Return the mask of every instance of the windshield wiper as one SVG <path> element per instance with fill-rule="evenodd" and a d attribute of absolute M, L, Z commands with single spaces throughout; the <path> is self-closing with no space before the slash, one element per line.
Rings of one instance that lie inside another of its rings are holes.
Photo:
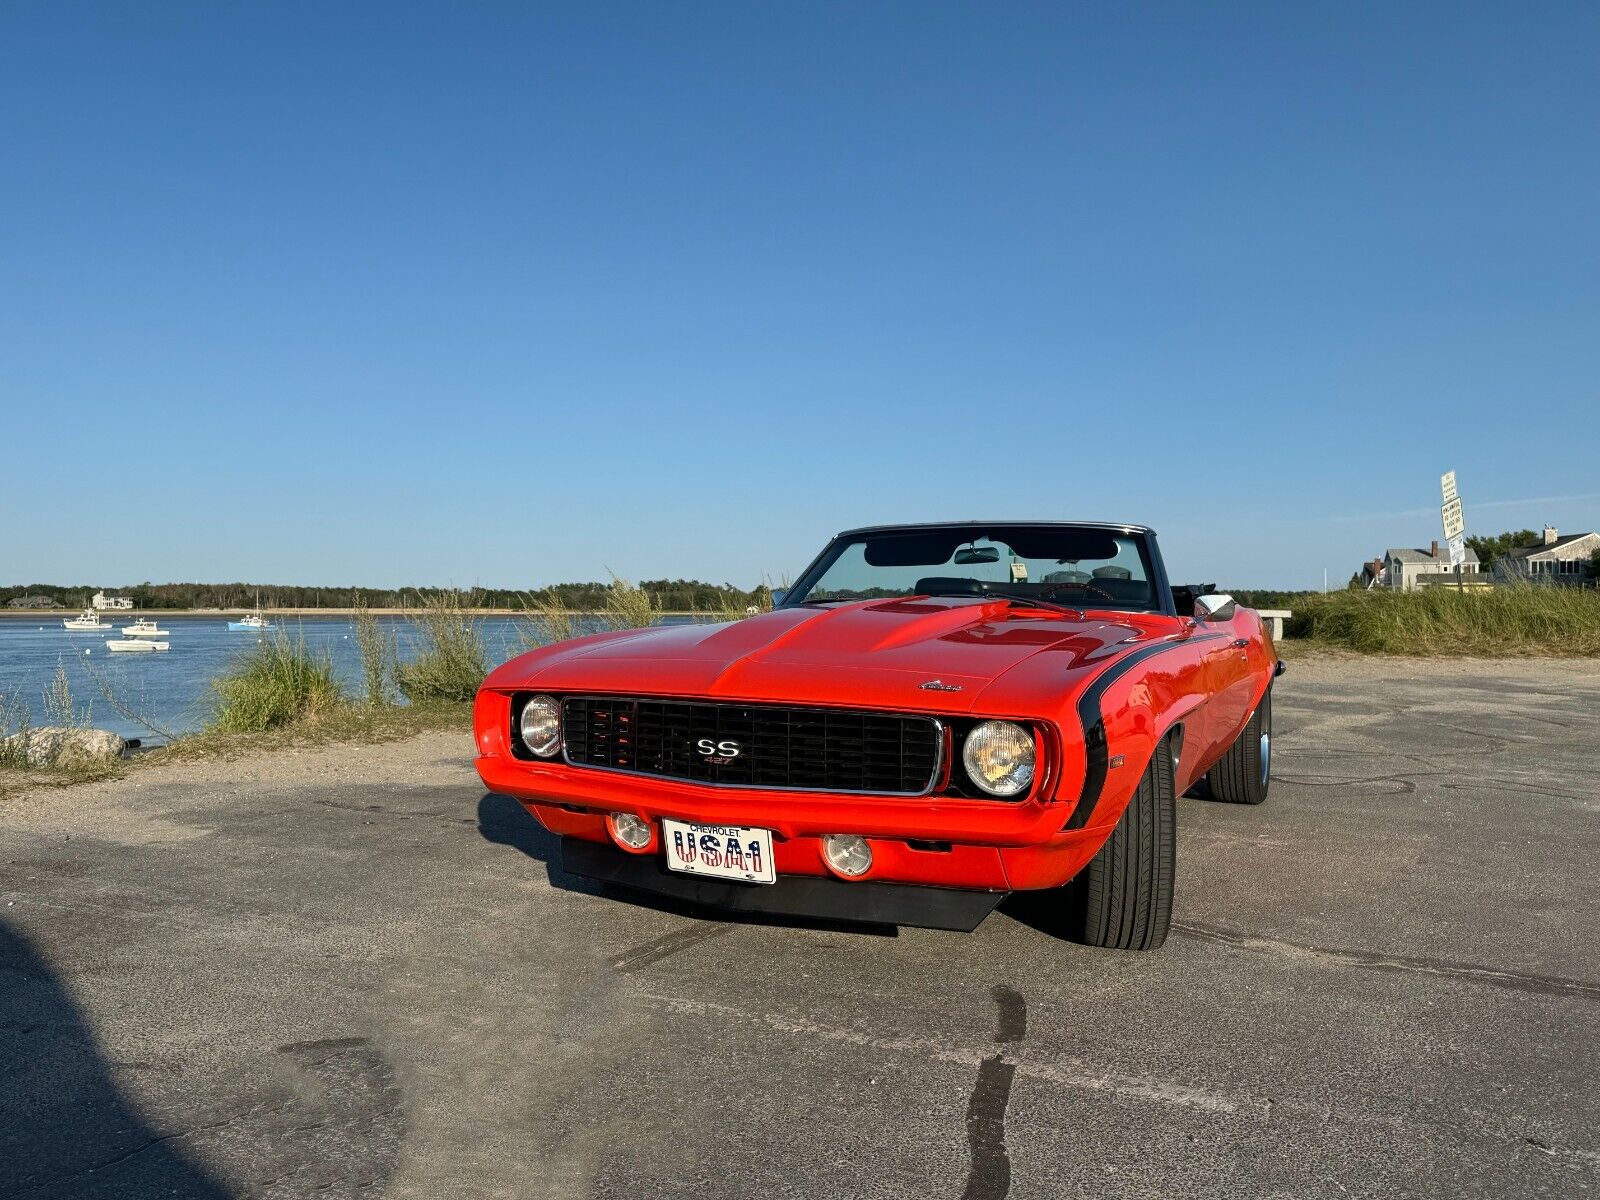
<path fill-rule="evenodd" d="M 1083 609 L 1048 600 L 1020 597 L 998 592 L 977 592 L 933 592 L 926 595 L 948 598 L 975 597 L 985 600 L 1000 600 L 1014 607 L 1028 607 L 1055 610 L 1083 619 L 1085 614 Z"/>
<path fill-rule="evenodd" d="M 1028 607 L 1049 609 L 1070 614 L 1081 620 L 1085 618 L 1085 610 L 1053 601 L 1033 598 L 1018 597 L 1002 594 L 992 594 L 991 597 L 1003 600 L 1015 607 Z"/>

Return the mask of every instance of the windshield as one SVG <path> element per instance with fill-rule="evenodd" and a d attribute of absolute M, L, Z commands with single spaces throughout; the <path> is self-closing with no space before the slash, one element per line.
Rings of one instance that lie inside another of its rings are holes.
<path fill-rule="evenodd" d="M 1159 609 L 1142 535 L 1088 527 L 1056 526 L 961 527 L 888 531 L 837 539 L 785 599 L 785 605 L 920 595 L 997 595 L 1040 600 L 1082 608 Z"/>

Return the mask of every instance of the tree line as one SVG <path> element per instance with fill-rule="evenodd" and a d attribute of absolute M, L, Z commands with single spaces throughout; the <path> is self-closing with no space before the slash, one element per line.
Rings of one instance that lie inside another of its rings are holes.
<path fill-rule="evenodd" d="M 611 582 L 558 583 L 539 589 L 364 588 L 234 583 L 145 583 L 114 589 L 92 586 L 37 583 L 0 586 L 0 607 L 15 598 L 43 596 L 65 608 L 86 607 L 95 591 L 127 597 L 140 609 L 253 608 L 258 602 L 266 608 L 399 608 L 416 606 L 445 595 L 458 595 L 467 607 L 519 609 L 530 603 L 544 602 L 579 611 L 598 611 L 606 607 Z M 642 580 L 638 585 L 660 609 L 671 611 L 719 610 L 728 605 L 761 605 L 770 595 L 764 584 L 744 590 L 731 583 L 716 584 L 695 580 Z"/>

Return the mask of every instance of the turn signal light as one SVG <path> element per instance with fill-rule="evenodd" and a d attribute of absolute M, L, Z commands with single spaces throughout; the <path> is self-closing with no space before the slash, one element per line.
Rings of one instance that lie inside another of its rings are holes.
<path fill-rule="evenodd" d="M 654 840 L 654 829 L 651 823 L 631 813 L 614 813 L 607 816 L 608 829 L 613 839 L 623 848 L 635 852 L 645 851 Z"/>
<path fill-rule="evenodd" d="M 870 869 L 872 861 L 871 849 L 866 839 L 858 835 L 827 835 L 823 840 L 824 856 L 828 865 L 838 874 L 851 878 L 859 877 Z"/>

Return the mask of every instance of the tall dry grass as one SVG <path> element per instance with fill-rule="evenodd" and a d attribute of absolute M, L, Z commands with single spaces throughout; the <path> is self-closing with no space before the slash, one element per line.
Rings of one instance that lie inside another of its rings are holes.
<path fill-rule="evenodd" d="M 86 728 L 91 724 L 92 702 L 86 703 L 80 713 L 75 701 L 63 661 L 58 656 L 58 662 L 50 684 L 45 691 L 43 699 L 47 724 L 55 727 Z"/>
<path fill-rule="evenodd" d="M 23 770 L 29 767 L 27 752 L 27 736 L 31 729 L 31 715 L 29 706 L 20 693 L 0 692 L 0 769 L 10 769 Z"/>
<path fill-rule="evenodd" d="M 362 669 L 364 695 L 368 705 L 375 708 L 388 703 L 390 696 L 389 683 L 398 659 L 397 639 L 393 630 L 384 628 L 363 598 L 356 605 L 353 619 L 354 631 Z"/>
<path fill-rule="evenodd" d="M 612 582 L 607 593 L 606 608 L 598 615 L 604 627 L 615 630 L 647 628 L 656 624 L 661 617 L 661 606 L 654 596 L 612 572 Z"/>
<path fill-rule="evenodd" d="M 1312 597 L 1297 605 L 1286 633 L 1323 644 L 1367 653 L 1439 657 L 1456 656 L 1552 656 L 1571 657 L 1600 655 L 1600 590 L 1515 584 L 1463 591 L 1442 587 L 1408 591 L 1340 591 Z"/>
<path fill-rule="evenodd" d="M 563 607 L 558 600 L 551 598 L 535 598 L 530 596 L 523 599 L 523 617 L 518 630 L 523 647 L 530 649 L 571 639 L 581 635 L 577 614 Z"/>

